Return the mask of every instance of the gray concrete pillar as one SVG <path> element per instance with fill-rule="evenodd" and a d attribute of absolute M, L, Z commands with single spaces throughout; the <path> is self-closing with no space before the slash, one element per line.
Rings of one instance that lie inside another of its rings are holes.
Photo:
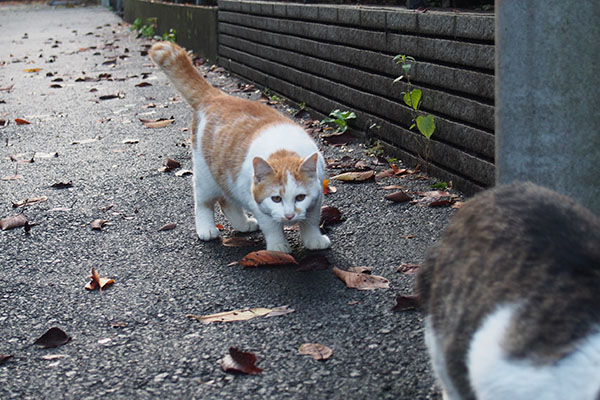
<path fill-rule="evenodd" d="M 496 183 L 500 184 L 520 180 L 529 180 L 568 195 L 600 215 L 600 0 L 496 0 Z"/>

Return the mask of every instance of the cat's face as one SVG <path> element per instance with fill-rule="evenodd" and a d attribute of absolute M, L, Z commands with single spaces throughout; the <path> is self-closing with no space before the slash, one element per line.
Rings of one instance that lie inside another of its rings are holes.
<path fill-rule="evenodd" d="M 274 221 L 286 224 L 292 224 L 305 219 L 307 210 L 314 204 L 321 194 L 321 185 L 317 177 L 317 163 L 318 157 L 317 153 L 303 159 L 292 153 L 283 151 L 274 154 L 268 161 L 258 157 L 253 160 L 254 171 L 253 196 L 263 214 L 270 215 Z"/>

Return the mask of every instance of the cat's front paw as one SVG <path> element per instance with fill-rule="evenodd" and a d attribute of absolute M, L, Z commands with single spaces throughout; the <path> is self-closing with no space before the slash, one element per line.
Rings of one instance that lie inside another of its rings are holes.
<path fill-rule="evenodd" d="M 274 251 L 278 251 L 286 253 L 291 253 L 291 246 L 286 242 L 279 242 L 269 243 L 268 241 L 267 246 L 267 250 Z"/>
<path fill-rule="evenodd" d="M 213 226 L 214 227 L 197 227 L 196 230 L 197 234 L 199 238 L 200 239 L 204 241 L 209 241 L 215 239 L 219 237 L 219 232 L 217 228 Z"/>
<path fill-rule="evenodd" d="M 241 232 L 253 232 L 257 230 L 258 228 L 258 224 L 256 219 L 254 218 L 248 218 L 245 222 L 245 223 L 240 226 L 236 227 L 237 230 Z"/>
<path fill-rule="evenodd" d="M 176 59 L 179 52 L 180 48 L 172 43 L 168 42 L 160 42 L 155 44 L 154 44 L 150 50 L 150 56 L 153 61 L 158 65 L 164 68 L 168 68 L 172 64 L 174 63 Z"/>
<path fill-rule="evenodd" d="M 315 235 L 308 238 L 303 238 L 305 248 L 311 250 L 328 249 L 331 245 L 330 239 L 326 235 L 322 235 L 318 234 L 320 235 Z"/>

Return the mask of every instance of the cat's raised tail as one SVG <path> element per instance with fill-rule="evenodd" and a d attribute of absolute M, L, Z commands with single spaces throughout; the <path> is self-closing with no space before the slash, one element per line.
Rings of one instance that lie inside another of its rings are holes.
<path fill-rule="evenodd" d="M 167 41 L 154 44 L 150 50 L 149 54 L 154 63 L 161 68 L 175 87 L 183 96 L 188 103 L 195 109 L 199 108 L 205 101 L 208 96 L 221 93 L 209 84 L 195 67 L 184 49 L 176 44 Z"/>

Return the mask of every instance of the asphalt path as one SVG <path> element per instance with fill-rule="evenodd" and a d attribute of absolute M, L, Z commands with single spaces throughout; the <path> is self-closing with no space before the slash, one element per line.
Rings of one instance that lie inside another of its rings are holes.
<path fill-rule="evenodd" d="M 189 141 L 190 110 L 143 51 L 148 40 L 138 39 L 117 16 L 103 8 L 71 8 L 39 6 L 0 6 L 0 117 L 9 123 L 0 129 L 0 177 L 17 179 L 0 180 L 0 218 L 23 212 L 31 224 L 29 233 L 22 228 L 0 231 L 0 354 L 13 355 L 0 363 L 0 399 L 78 398 L 319 399 L 438 399 L 423 340 L 422 316 L 418 311 L 392 312 L 397 293 L 411 293 L 414 276 L 396 272 L 400 263 L 420 263 L 427 249 L 440 235 L 455 210 L 449 207 L 431 207 L 385 201 L 386 185 L 403 185 L 408 193 L 428 189 L 433 181 L 416 175 L 353 184 L 333 183 L 338 192 L 326 196 L 325 203 L 342 211 L 346 221 L 327 227 L 333 248 L 321 253 L 339 269 L 365 265 L 390 281 L 390 289 L 363 291 L 350 289 L 327 268 L 303 272 L 292 266 L 249 268 L 229 264 L 264 246 L 261 233 L 252 234 L 258 244 L 248 247 L 225 247 L 218 241 L 203 243 L 195 236 L 191 177 L 159 171 L 169 157 L 179 161 L 182 169 L 192 169 Z M 234 322 L 206 324 L 185 315 L 204 315 L 249 307 L 276 307 L 287 305 L 296 311 L 285 315 Z M 256 376 L 224 372 L 218 364 L 232 346 L 255 354 L 262 372 Z M 206 64 L 201 67 L 213 84 L 240 96 L 261 97 L 240 80 Z M 361 142 L 339 147 L 326 146 L 318 139 L 328 160 L 349 156 L 380 170 Z M 32 343 L 51 327 L 61 327 L 72 339 L 68 344 L 53 349 L 40 349 Z M 116 282 L 101 293 L 84 289 L 92 266 Z M 333 349 L 333 356 L 322 362 L 297 352 L 303 343 L 320 343 Z M 174 122 L 163 128 L 146 128 L 139 119 L 174 118 Z M 288 231 L 297 260 L 308 254 L 298 242 L 298 232 Z M 44 196 L 47 201 L 13 209 L 15 201 Z M 234 235 L 228 222 L 218 213 L 224 236 Z M 102 230 L 91 230 L 90 223 L 98 218 L 107 221 Z M 158 231 L 166 223 L 177 223 L 174 230 Z M 295 110 L 281 102 L 275 105 L 286 113 Z M 57 182 L 72 182 L 72 187 L 53 188 Z M 31 124 L 17 125 L 15 118 L 25 119 Z M 136 86 L 145 81 L 152 86 Z M 331 176 L 342 170 L 329 170 Z"/>

